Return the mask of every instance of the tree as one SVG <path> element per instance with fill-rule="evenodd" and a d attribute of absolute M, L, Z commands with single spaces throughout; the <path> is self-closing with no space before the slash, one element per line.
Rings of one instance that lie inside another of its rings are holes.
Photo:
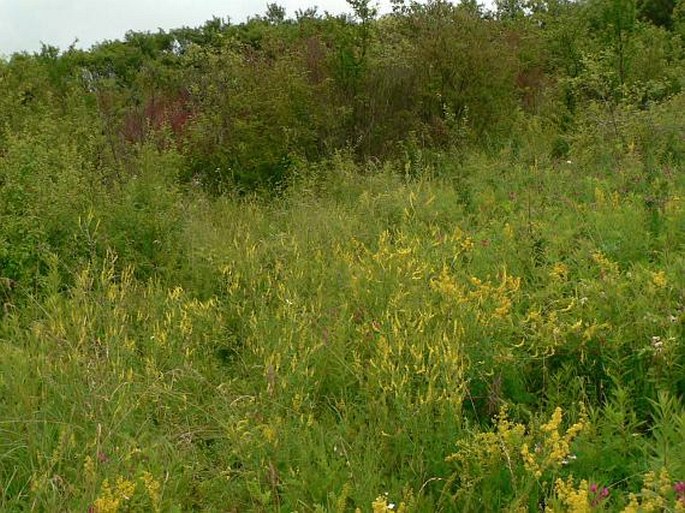
<path fill-rule="evenodd" d="M 681 38 L 685 41 L 685 0 L 679 0 L 675 6 L 673 12 L 673 27 L 676 33 L 680 34 Z"/>
<path fill-rule="evenodd" d="M 639 0 L 637 6 L 639 17 L 643 20 L 651 22 L 655 25 L 670 29 L 673 25 L 673 12 L 676 4 L 675 0 Z"/>
<path fill-rule="evenodd" d="M 285 8 L 281 6 L 276 3 L 267 3 L 267 8 L 265 16 L 265 20 L 269 23 L 274 25 L 278 25 L 284 22 L 286 17 L 286 12 Z"/>

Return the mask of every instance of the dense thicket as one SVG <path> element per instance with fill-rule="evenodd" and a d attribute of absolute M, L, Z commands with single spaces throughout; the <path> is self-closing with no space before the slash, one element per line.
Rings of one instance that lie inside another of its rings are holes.
<path fill-rule="evenodd" d="M 236 26 L 215 18 L 201 27 L 154 33 L 128 33 L 124 41 L 104 42 L 87 51 L 46 47 L 38 55 L 16 55 L 3 65 L 3 124 L 13 132 L 45 110 L 57 109 L 66 116 L 76 107 L 86 110 L 104 138 L 94 159 L 113 159 L 119 166 L 146 140 L 177 147 L 185 160 L 180 180 L 197 181 L 215 190 L 271 188 L 286 185 L 300 160 L 319 161 L 345 149 L 360 159 L 381 159 L 421 149 L 463 149 L 475 146 L 492 151 L 520 143 L 523 128 L 533 119 L 544 127 L 551 156 L 564 157 L 577 130 L 590 118 L 595 125 L 616 124 L 627 109 L 646 111 L 680 92 L 683 85 L 683 6 L 630 0 L 597 0 L 556 2 L 501 2 L 495 12 L 486 12 L 474 4 L 453 5 L 446 2 L 396 3 L 394 13 L 378 18 L 367 2 L 353 2 L 354 14 L 347 16 L 320 15 L 311 9 L 286 20 L 276 4 L 265 15 Z M 616 126 L 615 135 L 621 143 L 627 143 Z"/>
<path fill-rule="evenodd" d="M 290 19 L 278 4 L 241 25 L 214 18 L 201 27 L 127 35 L 123 41 L 104 41 L 88 50 L 51 48 L 0 60 L 0 355 L 0 509 L 4 511 L 368 511 L 639 511 L 681 511 L 685 506 L 685 330 L 685 0 L 503 0 L 490 12 L 472 1 L 393 2 L 393 12 L 380 17 L 367 0 L 350 0 L 350 15 L 332 16 L 308 8 Z"/>

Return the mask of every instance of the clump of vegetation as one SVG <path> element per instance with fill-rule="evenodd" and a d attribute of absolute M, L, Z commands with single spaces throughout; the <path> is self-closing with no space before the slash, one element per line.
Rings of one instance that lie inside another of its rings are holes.
<path fill-rule="evenodd" d="M 685 118 L 682 5 L 649 6 L 629 1 L 503 2 L 491 13 L 472 3 L 395 3 L 394 13 L 379 17 L 368 2 L 354 0 L 349 16 L 320 15 L 312 8 L 289 20 L 277 5 L 240 26 L 215 19 L 196 29 L 138 33 L 82 51 L 49 48 L 0 61 L 0 485 L 0 510 L 146 511 L 562 511 L 685 511 L 685 332 Z"/>

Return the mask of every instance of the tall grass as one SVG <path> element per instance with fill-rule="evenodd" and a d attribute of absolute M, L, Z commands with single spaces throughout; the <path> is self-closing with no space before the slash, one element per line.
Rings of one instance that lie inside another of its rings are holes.
<path fill-rule="evenodd" d="M 3 263 L 0 380 L 0 508 L 4 511 L 499 511 L 682 510 L 685 438 L 683 321 L 685 313 L 685 209 L 680 161 L 658 177 L 659 206 L 645 200 L 658 185 L 629 181 L 643 172 L 642 155 L 629 155 L 612 170 L 590 167 L 599 157 L 571 155 L 569 162 L 508 155 L 438 155 L 429 166 L 407 175 L 404 162 L 359 167 L 343 156 L 315 167 L 302 167 L 293 186 L 277 198 L 211 197 L 174 181 L 184 162 L 173 151 L 144 148 L 131 162 L 105 164 L 117 181 L 93 180 L 93 170 L 66 141 L 61 144 L 57 128 L 47 126 L 48 135 L 28 133 L 15 137 L 2 160 L 0 254 Z"/>

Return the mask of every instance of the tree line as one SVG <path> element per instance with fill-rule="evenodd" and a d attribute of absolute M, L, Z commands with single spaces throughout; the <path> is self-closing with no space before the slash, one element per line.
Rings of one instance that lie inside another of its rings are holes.
<path fill-rule="evenodd" d="M 112 161 L 121 167 L 141 143 L 176 147 L 186 161 L 180 181 L 198 183 L 211 191 L 277 189 L 286 186 L 301 162 L 320 162 L 343 150 L 360 160 L 389 159 L 419 151 L 516 150 L 527 126 L 533 122 L 547 135 L 544 150 L 551 158 L 566 159 L 577 134 L 591 123 L 605 123 L 619 153 L 631 142 L 621 135 L 621 112 L 645 111 L 681 92 L 685 78 L 685 2 L 669 0 L 500 0 L 491 11 L 471 0 L 455 4 L 439 0 L 423 3 L 394 1 L 392 13 L 380 17 L 369 0 L 349 0 L 350 13 L 336 16 L 313 9 L 300 10 L 290 19 L 278 4 L 270 4 L 265 13 L 238 25 L 216 17 L 200 27 L 151 32 L 128 32 L 122 41 L 104 41 L 87 50 L 44 47 L 36 54 L 16 54 L 0 64 L 3 87 L 1 122 L 11 131 L 32 120 L 30 113 L 49 111 L 68 116 L 76 104 L 103 139 L 94 159 Z"/>

